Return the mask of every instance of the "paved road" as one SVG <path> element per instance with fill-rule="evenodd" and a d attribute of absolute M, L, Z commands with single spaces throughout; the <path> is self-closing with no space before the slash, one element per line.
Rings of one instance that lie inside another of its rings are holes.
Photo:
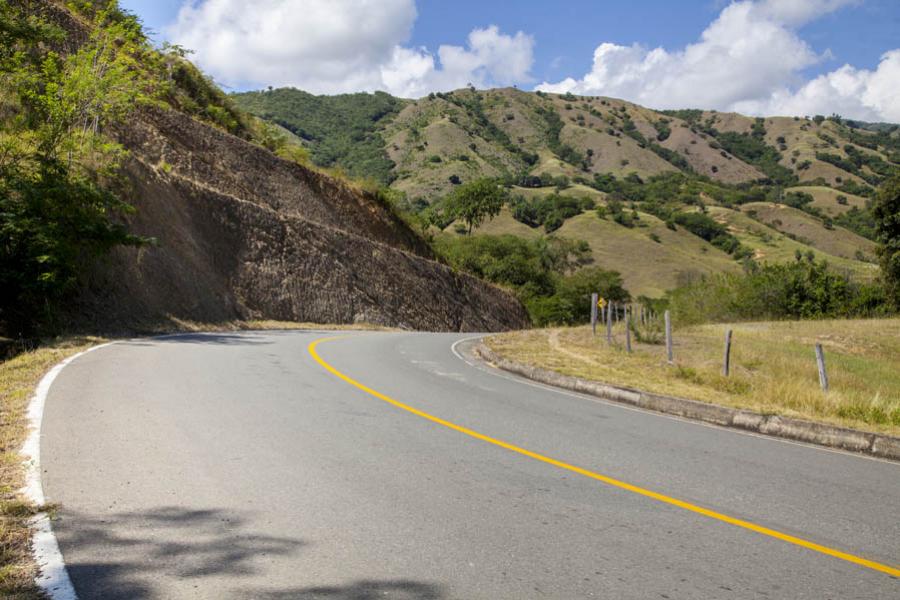
<path fill-rule="evenodd" d="M 61 505 L 54 528 L 80 598 L 442 599 L 503 598 L 717 598 L 864 599 L 900 597 L 900 578 L 712 519 L 524 456 L 398 408 L 336 377 L 311 358 L 306 346 L 326 333 L 280 332 L 196 335 L 115 344 L 83 356 L 61 372 L 47 400 L 42 443 L 43 481 L 48 500 Z M 537 387 L 460 359 L 450 348 L 462 335 L 359 333 L 318 346 L 319 355 L 340 372 L 392 399 L 527 450 L 806 540 L 895 567 L 900 563 L 900 465 L 696 424 Z"/>

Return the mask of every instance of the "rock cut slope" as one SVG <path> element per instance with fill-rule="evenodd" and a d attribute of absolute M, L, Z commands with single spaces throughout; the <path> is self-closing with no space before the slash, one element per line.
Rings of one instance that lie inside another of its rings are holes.
<path fill-rule="evenodd" d="M 120 249 L 98 266 L 73 311 L 91 322 L 127 326 L 181 319 L 206 322 L 248 318 L 329 323 L 363 322 L 413 329 L 472 331 L 500 330 L 526 326 L 529 319 L 519 302 L 506 292 L 434 261 L 428 245 L 373 196 L 274 155 L 266 150 L 173 110 L 145 110 L 117 135 L 132 154 L 125 170 L 129 183 L 129 198 L 137 210 L 129 222 L 132 232 L 159 240 L 155 246 L 136 249 Z"/>
<path fill-rule="evenodd" d="M 428 245 L 376 195 L 277 156 L 263 147 L 204 122 L 174 107 L 142 106 L 110 134 L 129 151 L 118 182 L 109 185 L 136 210 L 125 218 L 130 232 L 156 241 L 140 248 L 119 247 L 91 266 L 67 312 L 67 323 L 76 328 L 110 331 L 155 328 L 182 321 L 209 323 L 248 319 L 263 319 L 340 324 L 365 322 L 384 326 L 441 331 L 492 331 L 526 327 L 530 322 L 524 307 L 508 292 L 439 263 Z M 65 31 L 55 50 L 65 55 L 88 41 L 92 24 L 65 4 L 47 0 L 19 6 Z"/>

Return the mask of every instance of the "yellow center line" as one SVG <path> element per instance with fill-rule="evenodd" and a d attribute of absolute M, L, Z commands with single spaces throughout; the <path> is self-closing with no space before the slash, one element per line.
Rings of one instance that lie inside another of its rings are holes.
<path fill-rule="evenodd" d="M 308 351 L 315 361 L 333 375 L 370 395 L 396 407 L 432 422 L 474 438 L 536 460 L 604 483 L 614 487 L 745 529 L 830 556 L 894 576 L 900 578 L 900 568 L 889 566 L 765 527 L 751 522 L 733 517 L 656 492 L 537 453 L 489 436 L 430 414 L 394 399 L 371 388 L 355 380 L 341 372 L 327 362 L 318 354 L 317 347 L 322 343 L 348 337 L 338 336 L 315 340 L 309 344 Z"/>

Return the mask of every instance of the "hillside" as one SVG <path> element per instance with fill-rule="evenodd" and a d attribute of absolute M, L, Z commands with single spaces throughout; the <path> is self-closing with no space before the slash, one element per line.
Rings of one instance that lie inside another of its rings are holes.
<path fill-rule="evenodd" d="M 511 234 L 527 239 L 549 234 L 587 241 L 596 265 L 621 272 L 630 293 L 658 297 L 678 283 L 703 274 L 738 271 L 742 261 L 781 262 L 795 260 L 797 253 L 814 255 L 864 279 L 871 279 L 874 271 L 868 198 L 883 179 L 900 165 L 900 127 L 857 123 L 834 116 L 756 118 L 704 110 L 656 111 L 614 98 L 532 93 L 510 88 L 477 91 L 469 88 L 413 100 L 393 99 L 383 93 L 317 97 L 291 88 L 231 95 L 237 105 L 302 137 L 318 165 L 341 168 L 385 183 L 402 198 L 396 205 L 451 235 L 456 226 L 439 218 L 442 199 L 461 184 L 487 176 L 504 182 L 512 199 L 500 216 L 477 229 L 479 234 Z M 716 241 L 674 224 L 676 220 L 699 209 L 723 223 L 732 233 Z M 365 148 L 369 165 L 378 142 L 382 153 L 377 169 L 361 169 L 351 156 Z M 589 199 L 592 205 L 617 214 L 610 218 L 597 218 L 589 208 L 561 208 L 572 204 L 567 198 Z M 553 213 L 553 227 L 528 222 L 529 209 Z M 356 138 L 360 146 L 339 155 L 332 151 Z M 773 218 L 774 209 L 790 218 Z M 330 117 L 317 118 L 329 106 Z"/>
<path fill-rule="evenodd" d="M 130 236 L 153 243 L 115 246 L 102 260 L 90 263 L 66 301 L 65 319 L 69 326 L 103 330 L 153 327 L 187 320 L 208 323 L 248 318 L 327 323 L 369 323 L 413 329 L 467 331 L 499 330 L 526 326 L 529 321 L 523 306 L 509 293 L 437 262 L 429 245 L 377 194 L 279 156 L 268 149 L 271 132 L 256 125 L 180 55 L 157 55 L 126 12 L 93 13 L 91 7 L 75 10 L 50 1 L 13 5 L 27 18 L 39 16 L 66 32 L 59 51 L 75 54 L 101 27 L 109 27 L 151 66 L 122 75 L 143 89 L 158 88 L 165 94 L 129 106 L 128 118 L 105 130 L 104 143 L 118 142 L 127 151 L 114 177 L 105 176 L 107 191 L 127 200 L 132 208 L 118 216 Z M 5 115 L 24 110 L 12 97 L 4 102 Z"/>
<path fill-rule="evenodd" d="M 835 117 L 786 117 L 754 118 L 732 113 L 699 110 L 657 111 L 612 98 L 534 93 L 507 88 L 482 91 L 464 89 L 413 100 L 393 98 L 384 93 L 316 96 L 291 88 L 231 95 L 238 106 L 258 116 L 280 124 L 306 140 L 319 166 L 351 165 L 350 154 L 361 150 L 345 141 L 351 139 L 373 152 L 372 143 L 382 141 L 382 158 L 390 159 L 392 187 L 405 191 L 412 201 L 419 196 L 432 201 L 452 188 L 449 177 L 456 174 L 462 181 L 482 175 L 516 177 L 545 174 L 591 179 L 593 175 L 611 173 L 619 178 L 633 172 L 643 178 L 674 171 L 694 173 L 721 184 L 745 184 L 767 180 L 789 185 L 826 185 L 853 194 L 877 184 L 891 167 L 900 164 L 900 129 L 894 126 L 876 128 Z M 359 175 L 380 178 L 383 163 L 373 169 L 358 168 Z"/>

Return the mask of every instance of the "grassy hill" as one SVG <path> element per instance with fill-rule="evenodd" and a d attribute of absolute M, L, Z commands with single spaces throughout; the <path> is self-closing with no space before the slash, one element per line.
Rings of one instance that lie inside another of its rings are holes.
<path fill-rule="evenodd" d="M 721 207 L 710 207 L 710 214 L 719 221 L 726 224 L 731 232 L 739 239 L 741 243 L 751 249 L 755 260 L 761 263 L 783 263 L 795 260 L 798 252 L 804 255 L 811 253 L 818 260 L 825 260 L 840 271 L 847 272 L 861 280 L 869 281 L 877 275 L 878 267 L 871 263 L 836 256 L 814 246 L 794 239 L 785 233 L 748 216 L 747 211 L 738 211 Z"/>
<path fill-rule="evenodd" d="M 463 89 L 414 100 L 397 99 L 383 93 L 316 96 L 290 88 L 234 94 L 230 97 L 242 109 L 283 126 L 307 141 L 317 164 L 324 166 L 342 165 L 355 175 L 383 180 L 413 196 L 431 200 L 451 190 L 450 175 L 457 175 L 462 181 L 479 176 L 561 175 L 590 178 L 596 173 L 611 173 L 619 178 L 633 172 L 644 178 L 671 171 L 691 172 L 722 184 L 743 184 L 768 179 L 796 185 L 847 187 L 845 194 L 864 192 L 882 179 L 886 170 L 900 163 L 900 132 L 893 126 L 874 127 L 838 118 L 774 117 L 762 118 L 700 110 L 656 111 L 617 99 L 526 92 L 510 88 L 479 91 Z"/>
<path fill-rule="evenodd" d="M 867 199 L 861 196 L 843 192 L 827 186 L 797 186 L 786 189 L 787 192 L 801 192 L 810 194 L 814 199 L 812 203 L 813 207 L 818 209 L 825 214 L 833 217 L 844 213 L 855 207 L 861 210 L 865 208 Z"/>
<path fill-rule="evenodd" d="M 311 151 L 314 164 L 343 167 L 351 175 L 376 179 L 406 200 L 398 206 L 424 216 L 459 184 L 490 176 L 504 183 L 513 199 L 499 216 L 478 228 L 477 234 L 511 234 L 528 240 L 551 234 L 588 242 L 596 265 L 619 271 L 632 295 L 659 296 L 680 282 L 705 274 L 740 270 L 742 261 L 789 262 L 799 254 L 815 256 L 861 279 L 871 279 L 876 272 L 868 206 L 874 187 L 900 165 L 900 129 L 894 125 L 857 123 L 836 117 L 755 117 L 701 110 L 656 111 L 617 99 L 525 92 L 510 88 L 479 91 L 469 88 L 413 100 L 394 99 L 384 93 L 318 97 L 291 88 L 231 95 L 236 105 L 297 135 Z M 602 218 L 587 208 L 564 214 L 551 228 L 524 222 L 515 204 L 558 202 L 560 198 L 587 198 L 602 209 L 618 213 Z M 695 221 L 689 228 L 675 223 L 691 212 L 704 213 L 721 225 L 722 231 L 711 232 Z M 445 235 L 456 235 L 454 224 L 440 223 Z"/>
<path fill-rule="evenodd" d="M 863 256 L 874 256 L 875 243 L 841 227 L 826 228 L 822 222 L 809 214 L 792 207 L 762 202 L 745 204 L 743 208 L 750 215 L 797 240 L 802 243 L 837 257 L 847 259 L 854 258 L 858 260 Z"/>

